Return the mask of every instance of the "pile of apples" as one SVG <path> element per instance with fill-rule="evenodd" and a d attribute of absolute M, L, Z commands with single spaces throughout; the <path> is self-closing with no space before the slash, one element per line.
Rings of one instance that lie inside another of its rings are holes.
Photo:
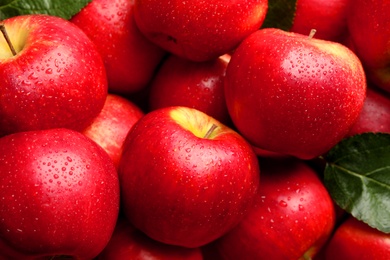
<path fill-rule="evenodd" d="M 363 223 L 337 206 L 323 183 L 324 155 L 345 138 L 367 132 L 390 132 L 390 18 L 390 2 L 383 0 L 344 0 L 320 1 L 298 0 L 292 26 L 287 29 L 263 26 L 271 12 L 270 0 L 213 1 L 93 0 L 69 20 L 46 14 L 19 15 L 2 21 L 0 44 L 0 259 L 49 259 L 67 257 L 79 259 L 387 259 L 390 255 L 390 236 Z"/>

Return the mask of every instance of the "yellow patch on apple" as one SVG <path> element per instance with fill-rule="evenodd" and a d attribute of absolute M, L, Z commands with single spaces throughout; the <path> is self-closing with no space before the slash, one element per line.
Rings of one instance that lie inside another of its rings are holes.
<path fill-rule="evenodd" d="M 221 126 L 224 126 L 220 122 L 204 113 L 198 110 L 190 108 L 184 107 L 178 107 L 170 112 L 170 117 L 182 127 L 187 130 L 191 132 L 196 136 L 200 138 L 205 138 L 206 134 L 208 139 L 214 139 L 222 129 Z M 211 128 L 213 130 L 209 135 L 208 133 Z"/>

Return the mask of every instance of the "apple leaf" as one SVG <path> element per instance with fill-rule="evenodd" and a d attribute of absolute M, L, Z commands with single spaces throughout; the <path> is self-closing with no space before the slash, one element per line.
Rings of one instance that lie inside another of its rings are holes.
<path fill-rule="evenodd" d="M 341 208 L 350 213 L 356 218 L 385 233 L 390 233 L 390 134 L 380 133 L 365 133 L 344 139 L 337 145 L 329 151 L 325 157 L 326 163 L 324 179 L 324 183 L 333 199 Z"/>
<path fill-rule="evenodd" d="M 61 17 L 68 20 L 77 13 L 92 0 L 0 0 L 0 21 L 14 16 L 30 14 L 47 14 Z"/>
<path fill-rule="evenodd" d="M 289 31 L 292 26 L 295 14 L 297 0 L 268 0 L 268 8 L 266 16 L 264 21 L 261 28 L 278 28 L 287 31 Z"/>

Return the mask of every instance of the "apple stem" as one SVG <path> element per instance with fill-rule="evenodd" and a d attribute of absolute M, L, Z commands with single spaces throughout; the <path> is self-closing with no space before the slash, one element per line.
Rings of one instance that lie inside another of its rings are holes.
<path fill-rule="evenodd" d="M 316 32 L 316 29 L 311 29 L 310 33 L 308 37 L 310 39 L 312 39 L 314 36 Z"/>
<path fill-rule="evenodd" d="M 206 139 L 210 137 L 212 133 L 218 126 L 215 124 L 214 123 L 206 133 L 204 136 L 205 139 L 206 137 Z"/>
<path fill-rule="evenodd" d="M 0 26 L 0 30 L 2 33 L 11 51 L 14 57 L 17 53 L 10 39 L 6 29 L 3 23 L 1 23 Z"/>

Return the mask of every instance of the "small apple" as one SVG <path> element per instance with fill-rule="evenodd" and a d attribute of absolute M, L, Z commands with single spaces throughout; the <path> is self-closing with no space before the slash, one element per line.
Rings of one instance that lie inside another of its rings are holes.
<path fill-rule="evenodd" d="M 150 110 L 171 106 L 184 106 L 194 108 L 203 112 L 225 124 L 229 123 L 230 120 L 226 105 L 224 91 L 224 79 L 227 65 L 230 59 L 230 55 L 226 54 L 216 59 L 203 62 L 194 62 L 174 55 L 170 55 L 161 66 L 152 80 L 149 97 L 149 104 Z"/>
<path fill-rule="evenodd" d="M 119 168 L 123 212 L 133 225 L 154 239 L 164 243 L 191 248 L 199 247 L 216 239 L 228 231 L 240 221 L 251 206 L 259 185 L 260 171 L 257 158 L 251 147 L 241 135 L 201 111 L 186 107 L 166 107 L 149 112 L 135 124 L 125 140 L 122 157 Z"/>
<path fill-rule="evenodd" d="M 204 61 L 214 59 L 233 50 L 243 39 L 253 32 L 259 29 L 264 20 L 268 6 L 268 0 L 241 0 L 191 1 L 174 0 L 162 2 L 158 0 L 135 0 L 134 9 L 134 17 L 137 25 L 142 33 L 151 41 L 168 51 L 178 56 L 195 61 Z"/>
<path fill-rule="evenodd" d="M 260 188 L 255 200 L 255 204 L 244 219 L 232 230 L 214 243 L 222 259 L 240 259 L 242 255 L 247 259 L 263 259 L 284 260 L 309 259 L 315 255 L 329 238 L 335 224 L 335 211 L 333 202 L 326 189 L 315 171 L 302 161 L 294 158 L 290 159 L 268 159 L 260 161 L 262 171 Z"/>
<path fill-rule="evenodd" d="M 133 17 L 134 1 L 124 0 L 93 0 L 78 13 L 69 20 L 75 24 L 83 30 L 91 39 L 95 44 L 103 59 L 107 73 L 109 91 L 113 93 L 127 94 L 139 91 L 147 85 L 152 78 L 157 66 L 160 62 L 165 54 L 161 48 L 147 40 L 141 33 L 136 25 Z"/>
<path fill-rule="evenodd" d="M 364 71 L 360 61 L 356 55 L 344 45 L 278 29 L 269 28 L 259 30 L 245 39 L 234 52 L 228 65 L 225 78 L 225 94 L 228 110 L 232 120 L 239 133 L 243 135 L 252 145 L 261 149 L 277 153 L 294 156 L 303 159 L 311 159 L 323 154 L 340 141 L 348 132 L 357 119 L 362 108 L 366 94 L 366 80 Z"/>
<path fill-rule="evenodd" d="M 121 260 L 126 259 L 149 260 L 202 260 L 203 258 L 201 248 L 186 248 L 164 244 L 150 238 L 135 228 L 124 218 L 120 218 L 113 234 L 108 244 L 95 260 Z"/>
<path fill-rule="evenodd" d="M 91 259 L 99 254 L 107 244 L 114 230 L 118 216 L 120 192 L 117 172 L 111 160 L 105 151 L 91 140 L 78 132 L 64 128 L 30 131 L 11 134 L 0 138 L 0 201 L 0 254 L 7 256 L 11 259 L 33 259 L 59 256 L 69 256 L 79 259 Z"/>
<path fill-rule="evenodd" d="M 365 223 L 351 216 L 347 220 L 338 227 L 325 250 L 325 259 L 329 260 L 348 259 L 373 260 L 371 259 L 380 260 L 385 260 L 389 259 L 390 253 L 390 234 L 386 234 L 369 226 Z"/>
<path fill-rule="evenodd" d="M 90 138 L 102 147 L 108 154 L 113 161 L 116 168 L 118 168 L 120 159 L 122 154 L 122 146 L 128 133 L 133 126 L 144 114 L 142 110 L 131 101 L 119 95 L 108 93 L 104 106 L 100 113 L 86 129 L 82 131 L 83 134 Z"/>
<path fill-rule="evenodd" d="M 348 136 L 369 132 L 375 132 L 390 133 L 390 93 L 378 88 L 372 86 L 367 88 L 366 98 L 361 112 L 357 120 L 349 131 Z"/>
<path fill-rule="evenodd" d="M 46 15 L 21 15 L 2 21 L 11 41 L 11 46 L 6 43 L 5 37 L 0 37 L 0 76 L 1 80 L 0 95 L 0 136 L 17 132 L 24 131 L 63 127 L 80 131 L 90 124 L 94 117 L 98 115 L 103 106 L 107 93 L 107 83 L 106 74 L 103 62 L 95 46 L 83 31 L 68 21 L 58 17 Z M 12 45 L 16 51 L 14 55 L 10 49 Z"/>
<path fill-rule="evenodd" d="M 384 0 L 356 0 L 351 2 L 347 18 L 347 24 L 352 45 L 355 52 L 362 62 L 366 70 L 367 78 L 379 87 L 389 92 L 390 92 L 390 20 L 387 15 L 390 11 L 390 1 Z"/>

